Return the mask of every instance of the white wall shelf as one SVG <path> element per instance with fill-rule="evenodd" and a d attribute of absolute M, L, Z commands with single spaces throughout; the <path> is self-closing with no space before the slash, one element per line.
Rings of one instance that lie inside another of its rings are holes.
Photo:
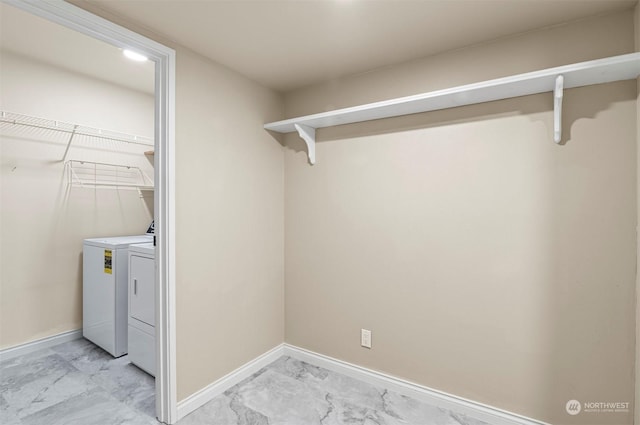
<path fill-rule="evenodd" d="M 281 133 L 297 132 L 307 145 L 309 162 L 315 164 L 315 129 L 393 117 L 456 107 L 553 91 L 554 101 L 554 139 L 557 144 L 561 141 L 562 102 L 564 89 L 638 78 L 640 74 L 640 53 L 627 54 L 552 68 L 496 79 L 410 96 L 289 119 L 265 124 L 265 129 Z"/>

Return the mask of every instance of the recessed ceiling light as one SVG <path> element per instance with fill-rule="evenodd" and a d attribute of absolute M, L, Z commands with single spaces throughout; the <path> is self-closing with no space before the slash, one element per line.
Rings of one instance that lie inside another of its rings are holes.
<path fill-rule="evenodd" d="M 149 59 L 147 57 L 139 53 L 132 51 L 133 50 L 124 49 L 123 52 L 124 56 L 130 59 L 135 61 L 142 62 L 146 61 Z"/>

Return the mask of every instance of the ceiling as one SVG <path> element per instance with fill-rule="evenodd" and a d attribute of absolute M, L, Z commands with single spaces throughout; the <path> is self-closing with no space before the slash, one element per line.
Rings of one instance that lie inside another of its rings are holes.
<path fill-rule="evenodd" d="M 88 3 L 183 45 L 264 85 L 279 91 L 287 91 L 346 75 L 351 75 L 539 28 L 633 7 L 638 0 L 318 0 L 312 1 L 270 0 L 73 0 L 76 4 Z M 41 61 L 140 91 L 153 93 L 154 67 L 153 62 L 137 63 L 125 59 L 118 48 L 0 3 L 0 47 Z"/>
<path fill-rule="evenodd" d="M 252 0 L 223 1 L 219 0 L 75 0 L 87 2 L 161 35 L 229 67 L 266 86 L 283 92 L 341 76 L 354 74 L 534 29 L 566 22 L 597 14 L 633 7 L 637 0 L 378 0 L 318 0 L 314 1 Z"/>
<path fill-rule="evenodd" d="M 124 57 L 121 50 L 111 45 L 5 4 L 0 3 L 0 49 L 11 52 L 74 72 L 150 94 L 154 94 L 155 67 L 153 62 L 134 62 Z"/>

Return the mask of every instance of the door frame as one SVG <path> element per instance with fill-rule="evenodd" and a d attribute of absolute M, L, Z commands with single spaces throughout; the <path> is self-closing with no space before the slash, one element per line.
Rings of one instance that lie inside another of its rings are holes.
<path fill-rule="evenodd" d="M 175 269 L 175 73 L 176 52 L 170 48 L 62 0 L 1 0 L 6 3 L 89 36 L 120 48 L 129 48 L 145 55 L 155 62 L 155 144 L 154 167 L 155 186 L 154 207 L 155 231 L 157 237 L 156 258 L 156 288 L 160 289 L 156 294 L 156 414 L 159 421 L 171 424 L 177 421 L 175 287 L 176 276 Z"/>

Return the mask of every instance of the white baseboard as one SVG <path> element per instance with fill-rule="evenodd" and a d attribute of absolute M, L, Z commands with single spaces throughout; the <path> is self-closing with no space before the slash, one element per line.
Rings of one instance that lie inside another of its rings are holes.
<path fill-rule="evenodd" d="M 529 418 L 510 412 L 433 389 L 395 377 L 373 370 L 284 343 L 284 355 L 336 372 L 340 373 L 401 394 L 432 405 L 454 411 L 480 420 L 492 425 L 549 425 L 549 424 Z"/>
<path fill-rule="evenodd" d="M 280 344 L 267 352 L 254 359 L 202 389 L 183 400 L 177 403 L 177 420 L 181 419 L 238 383 L 252 375 L 284 355 L 284 344 Z"/>
<path fill-rule="evenodd" d="M 446 409 L 478 419 L 492 425 L 549 425 L 549 424 L 507 411 L 433 389 L 376 371 L 284 343 L 274 348 L 242 366 L 178 403 L 177 412 L 177 420 L 181 419 L 238 383 L 247 378 L 284 355 L 306 362 L 313 365 L 346 375 L 438 407 Z"/>
<path fill-rule="evenodd" d="M 70 341 L 81 338 L 82 336 L 82 330 L 78 329 L 43 338 L 37 340 L 22 344 L 0 350 L 0 361 L 4 361 L 9 359 L 28 354 L 39 350 L 48 348 Z"/>

